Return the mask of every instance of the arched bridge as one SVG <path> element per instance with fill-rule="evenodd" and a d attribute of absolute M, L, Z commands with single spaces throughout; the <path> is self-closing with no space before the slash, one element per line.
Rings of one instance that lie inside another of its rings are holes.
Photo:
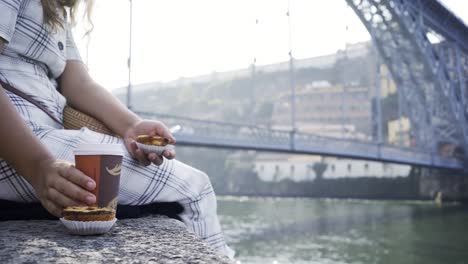
<path fill-rule="evenodd" d="M 414 141 L 411 148 L 384 144 L 381 138 L 370 141 L 343 139 L 300 133 L 294 130 L 276 130 L 261 126 L 208 121 L 152 113 L 138 112 L 143 117 L 162 119 L 170 125 L 181 125 L 181 129 L 176 135 L 179 145 L 189 145 L 213 147 L 329 155 L 352 158 L 375 160 L 418 165 L 459 169 L 464 168 L 468 143 L 468 96 L 467 92 L 468 74 L 468 28 L 464 23 L 437 0 L 345 0 L 368 30 L 381 59 L 389 70 L 404 103 L 402 111 L 409 118 Z M 459 154 L 449 156 L 441 154 L 439 148 L 442 143 L 456 147 Z M 431 41 L 431 35 L 436 35 L 439 41 Z M 294 60 L 291 55 L 291 65 L 293 70 Z M 382 121 L 380 117 L 379 125 L 382 130 Z"/>

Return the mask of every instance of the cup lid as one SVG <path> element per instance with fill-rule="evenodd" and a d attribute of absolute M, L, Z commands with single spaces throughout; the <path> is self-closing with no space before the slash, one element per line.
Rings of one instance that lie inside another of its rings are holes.
<path fill-rule="evenodd" d="M 124 154 L 124 146 L 121 144 L 78 144 L 74 152 L 75 155 L 118 155 L 123 156 Z"/>

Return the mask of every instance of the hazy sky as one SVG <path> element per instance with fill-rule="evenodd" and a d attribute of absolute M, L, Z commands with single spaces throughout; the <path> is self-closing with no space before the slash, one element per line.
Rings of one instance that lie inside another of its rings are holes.
<path fill-rule="evenodd" d="M 348 43 L 370 40 L 370 35 L 344 0 L 290 0 L 291 28 L 290 35 L 287 16 L 288 0 L 173 0 L 169 1 L 155 0 L 133 0 L 132 83 L 136 84 L 145 82 L 174 80 L 180 77 L 187 77 L 248 67 L 255 57 L 258 65 L 273 63 L 287 60 L 290 45 L 295 58 L 303 58 L 333 53 Z M 93 19 L 95 26 L 89 45 L 88 56 L 86 52 L 86 42 L 79 27 L 75 33 L 75 38 L 84 59 L 88 58 L 88 65 L 91 73 L 95 79 L 109 89 L 125 86 L 128 82 L 127 60 L 129 52 L 129 0 L 97 0 Z M 451 9 L 461 18 L 468 22 L 468 0 L 443 0 L 444 4 Z"/>

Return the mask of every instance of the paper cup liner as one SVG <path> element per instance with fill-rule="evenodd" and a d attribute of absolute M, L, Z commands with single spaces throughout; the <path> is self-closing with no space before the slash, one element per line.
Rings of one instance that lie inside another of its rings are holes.
<path fill-rule="evenodd" d="M 158 155 L 160 155 L 162 154 L 164 150 L 168 149 L 169 150 L 174 148 L 174 146 L 172 145 L 160 146 L 148 145 L 137 142 L 136 141 L 137 146 L 146 154 L 155 153 Z"/>
<path fill-rule="evenodd" d="M 118 220 L 115 218 L 109 221 L 76 221 L 68 220 L 60 217 L 60 220 L 65 226 L 71 234 L 80 235 L 94 235 L 107 233 L 115 223 Z"/>

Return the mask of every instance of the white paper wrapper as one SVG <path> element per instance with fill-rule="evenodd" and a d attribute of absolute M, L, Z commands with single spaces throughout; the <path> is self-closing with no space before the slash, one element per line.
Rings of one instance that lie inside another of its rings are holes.
<path fill-rule="evenodd" d="M 172 145 L 160 146 L 148 145 L 137 142 L 136 141 L 137 146 L 146 154 L 155 153 L 158 155 L 161 155 L 165 149 L 172 149 L 175 147 Z"/>
<path fill-rule="evenodd" d="M 62 218 L 60 218 L 60 220 L 65 226 L 71 234 L 82 235 L 90 235 L 103 234 L 109 231 L 113 225 L 114 225 L 117 220 L 116 218 L 110 221 L 73 221 Z"/>

